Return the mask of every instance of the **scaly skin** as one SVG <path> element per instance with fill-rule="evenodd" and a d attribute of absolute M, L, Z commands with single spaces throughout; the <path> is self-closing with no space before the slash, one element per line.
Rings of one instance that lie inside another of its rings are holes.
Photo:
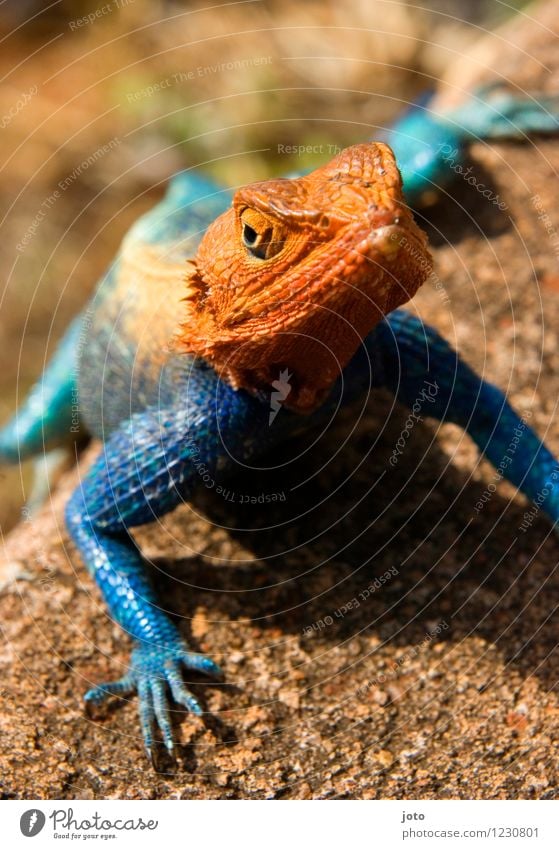
<path fill-rule="evenodd" d="M 357 398 L 380 386 L 389 388 L 403 404 L 412 405 L 428 385 L 430 398 L 425 414 L 462 425 L 494 464 L 500 463 L 517 433 L 520 441 L 503 473 L 531 498 L 548 491 L 543 506 L 554 522 L 559 518 L 556 460 L 509 406 L 501 392 L 477 376 L 435 332 L 396 307 L 413 294 L 430 270 L 426 241 L 403 202 L 399 177 L 390 150 L 385 145 L 367 144 L 348 149 L 323 168 L 299 180 L 271 181 L 244 188 L 233 197 L 208 181 L 186 175 L 175 178 L 164 201 L 135 225 L 85 313 L 80 328 L 73 327 L 21 415 L 0 434 L 0 458 L 23 456 L 66 436 L 76 369 L 79 413 L 88 431 L 104 440 L 103 451 L 71 497 L 65 513 L 70 534 L 102 593 L 112 616 L 135 641 L 129 671 L 119 680 L 98 685 L 84 695 L 88 704 L 137 691 L 143 740 L 149 753 L 154 749 L 154 726 L 158 726 L 167 750 L 174 750 L 168 695 L 196 714 L 202 708 L 181 678 L 185 668 L 220 676 L 215 662 L 193 651 L 159 604 L 147 566 L 129 534 L 130 528 L 152 521 L 188 498 L 200 480 L 201 464 L 220 486 L 254 456 L 301 430 L 315 427 Z M 286 403 L 276 416 L 270 416 L 270 397 L 275 388 Z M 48 398 L 57 400 L 43 417 Z"/>

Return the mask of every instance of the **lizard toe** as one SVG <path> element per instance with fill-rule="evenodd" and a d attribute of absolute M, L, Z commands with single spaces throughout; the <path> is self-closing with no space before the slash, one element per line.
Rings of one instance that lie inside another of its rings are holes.
<path fill-rule="evenodd" d="M 119 696 L 124 697 L 133 693 L 137 689 L 133 674 L 128 673 L 117 681 L 104 682 L 92 688 L 85 693 L 84 698 L 86 705 L 86 709 L 100 704 L 110 697 L 115 696 Z"/>
<path fill-rule="evenodd" d="M 155 718 L 155 714 L 152 693 L 149 678 L 143 676 L 137 681 L 138 703 L 138 708 L 141 730 L 146 750 L 150 759 L 152 759 L 152 752 L 154 743 L 153 738 L 153 730 Z"/>
<path fill-rule="evenodd" d="M 173 754 L 174 744 L 174 738 L 170 715 L 169 704 L 165 685 L 160 680 L 150 681 L 152 702 L 155 715 L 163 740 L 163 742 L 169 754 Z"/>
<path fill-rule="evenodd" d="M 186 651 L 181 656 L 181 661 L 186 668 L 193 671 L 201 672 L 218 680 L 223 680 L 224 674 L 219 665 L 206 655 L 190 651 Z"/>
<path fill-rule="evenodd" d="M 167 669 L 167 679 L 175 702 L 181 705 L 194 714 L 198 716 L 203 715 L 203 710 L 200 704 L 196 698 L 184 684 L 180 667 L 177 663 Z"/>

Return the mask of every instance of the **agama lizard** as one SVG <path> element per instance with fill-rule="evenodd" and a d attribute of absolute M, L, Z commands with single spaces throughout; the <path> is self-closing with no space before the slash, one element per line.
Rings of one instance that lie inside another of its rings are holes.
<path fill-rule="evenodd" d="M 219 676 L 221 671 L 211 659 L 192 650 L 170 618 L 160 609 L 147 567 L 128 530 L 155 520 L 188 498 L 200 480 L 195 465 L 200 462 L 220 483 L 240 470 L 248 460 L 297 432 L 327 423 L 338 407 L 383 386 L 410 407 L 426 384 L 437 386 L 428 409 L 432 417 L 462 425 L 494 464 L 503 457 L 515 428 L 522 427 L 522 442 L 504 473 L 528 498 L 549 487 L 544 507 L 553 521 L 559 519 L 559 496 L 552 478 L 557 461 L 508 404 L 502 392 L 476 375 L 433 329 L 399 307 L 413 295 L 432 269 L 426 240 L 403 199 L 401 179 L 389 146 L 368 142 L 348 148 L 323 167 L 298 179 L 276 179 L 242 188 L 233 195 L 207 179 L 184 172 L 172 179 L 165 199 L 135 224 L 89 305 L 70 328 L 47 370 L 15 418 L 0 434 L 0 458 L 15 462 L 63 442 L 72 428 L 72 403 L 77 400 L 81 419 L 88 432 L 103 440 L 103 450 L 72 496 L 65 511 L 68 530 L 105 599 L 112 617 L 135 641 L 128 672 L 118 680 L 99 684 L 84 695 L 88 704 L 137 691 L 144 744 L 152 753 L 156 724 L 169 751 L 174 747 L 168 695 L 197 715 L 203 711 L 183 681 L 184 668 Z M 270 396 L 282 375 L 290 377 L 278 415 L 270 416 Z"/>

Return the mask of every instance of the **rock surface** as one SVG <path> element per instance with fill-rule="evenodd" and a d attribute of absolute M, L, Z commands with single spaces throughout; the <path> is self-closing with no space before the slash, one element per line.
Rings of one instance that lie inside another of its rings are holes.
<path fill-rule="evenodd" d="M 529 504 L 502 481 L 455 426 L 418 423 L 398 464 L 375 488 L 408 413 L 380 393 L 342 451 L 333 457 L 346 435 L 342 424 L 320 446 L 332 459 L 301 494 L 285 469 L 232 482 L 235 504 L 209 492 L 136 536 L 154 567 L 164 606 L 179 615 L 185 635 L 224 666 L 228 685 L 192 684 L 210 714 L 205 723 L 176 710 L 176 726 L 181 745 L 177 766 L 161 761 L 159 773 L 148 768 L 139 734 L 135 700 L 115 704 L 91 718 L 84 715 L 82 695 L 91 684 L 115 675 L 127 662 L 130 645 L 107 616 L 98 593 L 67 538 L 62 519 L 63 502 L 96 449 L 93 445 L 77 470 L 68 473 L 42 514 L 22 522 L 12 533 L 2 554 L 0 612 L 4 640 L 0 656 L 0 781 L 4 798 L 557 798 L 559 722 L 556 598 L 559 592 L 559 542 L 542 513 L 535 515 L 526 533 L 519 529 Z M 440 329 L 470 363 L 503 388 L 558 455 L 557 399 L 559 392 L 559 218 L 557 206 L 558 141 L 535 138 L 529 142 L 474 145 L 468 167 L 507 204 L 504 212 L 459 178 L 450 197 L 426 211 L 424 221 L 434 248 L 436 273 L 410 307 Z M 239 505 L 241 493 L 287 493 L 285 502 Z M 321 458 L 309 453 L 302 470 L 315 471 Z M 497 487 L 478 513 L 474 507 L 492 483 Z M 383 585 L 365 599 L 366 588 L 382 575 Z"/>

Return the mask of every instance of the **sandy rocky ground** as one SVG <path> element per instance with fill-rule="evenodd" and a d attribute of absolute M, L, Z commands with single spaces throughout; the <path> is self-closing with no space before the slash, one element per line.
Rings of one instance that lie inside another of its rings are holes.
<path fill-rule="evenodd" d="M 529 504 L 502 481 L 479 513 L 474 507 L 496 474 L 457 427 L 416 424 L 400 462 L 374 487 L 405 424 L 407 413 L 382 394 L 374 397 L 356 431 L 349 412 L 297 468 L 250 475 L 231 484 L 235 493 L 287 492 L 285 503 L 237 506 L 208 493 L 136 536 L 156 569 L 164 606 L 174 611 L 191 642 L 224 665 L 227 685 L 192 684 L 210 713 L 206 722 L 175 713 L 181 755 L 175 768 L 162 759 L 159 772 L 151 772 L 144 758 L 134 699 L 85 717 L 81 697 L 90 684 L 111 676 L 126 663 L 130 646 L 106 613 L 62 526 L 62 506 L 79 473 L 70 470 L 42 515 L 15 528 L 4 551 L 3 574 L 20 576 L 0 596 L 0 617 L 4 639 L 0 661 L 1 790 L 5 798 L 557 798 L 559 782 L 556 753 L 559 737 L 557 617 L 559 543 L 544 515 L 536 515 L 526 533 L 519 529 Z M 559 217 L 556 207 L 559 152 L 557 140 L 475 145 L 471 151 L 472 172 L 507 204 L 503 212 L 459 178 L 451 196 L 424 212 L 436 259 L 436 274 L 410 307 L 439 328 L 483 374 L 506 389 L 511 400 L 558 454 L 557 400 L 559 392 Z M 292 490 L 302 474 L 314 472 L 347 436 L 347 446 L 306 486 Z M 373 579 L 397 571 L 367 600 L 362 595 Z M 547 74 L 526 62 L 516 75 Z M 322 501 L 306 518 L 296 516 Z"/>

